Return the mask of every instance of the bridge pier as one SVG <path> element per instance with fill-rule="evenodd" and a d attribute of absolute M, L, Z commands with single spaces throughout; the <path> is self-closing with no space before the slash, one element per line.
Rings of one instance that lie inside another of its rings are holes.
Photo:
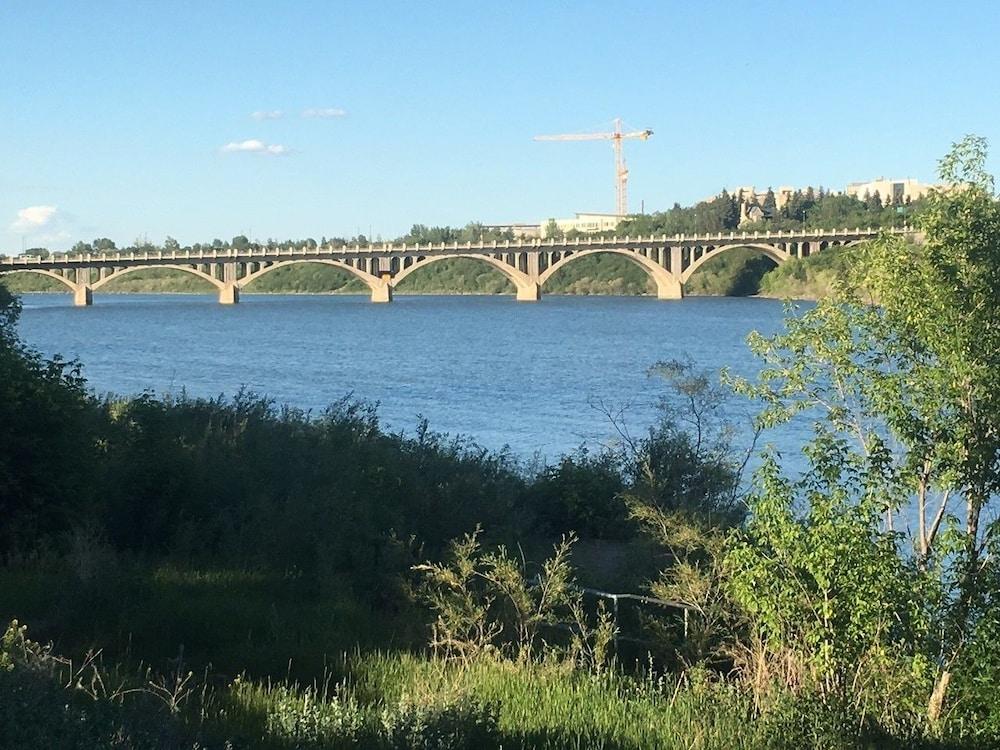
<path fill-rule="evenodd" d="M 520 302 L 538 302 L 541 298 L 541 289 L 539 284 L 535 282 L 528 282 L 517 286 L 517 291 L 516 300 Z"/>
<path fill-rule="evenodd" d="M 79 267 L 75 269 L 75 285 L 73 288 L 75 306 L 88 306 L 92 305 L 93 297 L 91 283 L 91 269 Z"/>
<path fill-rule="evenodd" d="M 221 304 L 237 304 L 239 301 L 239 288 L 237 284 L 238 268 L 236 262 L 228 262 L 220 265 L 222 265 L 222 280 L 223 284 L 220 289 L 220 296 L 219 300 Z"/>
<path fill-rule="evenodd" d="M 391 284 L 385 281 L 382 282 L 382 283 L 372 286 L 371 297 L 371 302 L 376 303 L 387 303 L 391 302 L 393 297 Z"/>
<path fill-rule="evenodd" d="M 657 298 L 663 300 L 679 300 L 684 298 L 683 286 L 680 281 L 671 275 L 668 279 L 656 278 L 657 290 Z"/>
<path fill-rule="evenodd" d="M 86 284 L 79 284 L 74 289 L 74 306 L 89 306 L 93 304 L 93 297 L 92 288 Z"/>
<path fill-rule="evenodd" d="M 234 283 L 229 282 L 220 288 L 219 299 L 220 304 L 228 305 L 237 304 L 239 301 L 239 287 Z"/>

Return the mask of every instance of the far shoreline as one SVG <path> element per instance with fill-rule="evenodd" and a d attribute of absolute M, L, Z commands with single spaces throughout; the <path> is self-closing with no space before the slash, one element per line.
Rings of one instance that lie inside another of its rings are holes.
<path fill-rule="evenodd" d="M 786 296 L 766 293 L 760 293 L 749 295 L 732 295 L 691 293 L 684 295 L 683 299 L 693 298 L 706 299 L 753 299 L 800 302 L 816 302 L 822 299 L 821 295 Z M 291 291 L 241 291 L 241 296 L 290 296 L 323 297 L 331 296 L 344 297 L 369 297 L 366 291 L 351 292 L 330 291 L 326 292 Z M 440 290 L 442 291 L 394 291 L 394 297 L 443 296 L 468 297 L 499 297 L 514 296 L 514 291 L 494 292 L 469 292 Z M 197 296 L 210 297 L 216 294 L 212 291 L 197 292 L 192 291 L 131 290 L 129 291 L 102 291 L 100 296 L 154 295 L 161 296 Z M 585 297 L 655 299 L 655 295 L 649 294 L 580 293 L 566 292 L 553 292 L 541 295 L 543 299 L 549 297 L 566 297 L 581 298 Z M 30 290 L 13 292 L 16 296 L 70 294 L 60 290 Z"/>

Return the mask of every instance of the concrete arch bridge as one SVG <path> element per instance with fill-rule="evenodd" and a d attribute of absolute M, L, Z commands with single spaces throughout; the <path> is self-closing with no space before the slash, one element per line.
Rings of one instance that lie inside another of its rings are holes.
<path fill-rule="evenodd" d="M 887 230 L 866 229 L 816 230 L 785 232 L 736 232 L 689 236 L 685 235 L 611 238 L 583 237 L 570 240 L 521 240 L 468 243 L 347 245 L 310 248 L 272 247 L 215 250 L 85 254 L 57 254 L 47 258 L 28 256 L 0 257 L 0 274 L 35 273 L 57 279 L 73 293 L 76 306 L 92 305 L 93 293 L 112 281 L 140 269 L 165 268 L 189 273 L 215 286 L 222 304 L 235 304 L 246 285 L 279 268 L 302 263 L 326 264 L 343 270 L 367 284 L 373 302 L 391 302 L 394 288 L 409 275 L 439 260 L 466 258 L 478 260 L 502 272 L 515 286 L 517 301 L 538 301 L 545 283 L 562 268 L 580 258 L 596 254 L 622 255 L 645 271 L 654 283 L 660 299 L 682 299 L 684 285 L 703 264 L 735 248 L 751 248 L 781 264 L 792 258 L 805 257 L 835 246 L 846 246 L 872 239 L 883 231 L 918 239 L 915 231 L 907 227 Z"/>

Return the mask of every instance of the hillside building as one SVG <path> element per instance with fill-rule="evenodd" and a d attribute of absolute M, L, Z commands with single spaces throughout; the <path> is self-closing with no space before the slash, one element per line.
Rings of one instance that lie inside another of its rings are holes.
<path fill-rule="evenodd" d="M 573 219 L 551 219 L 542 225 L 542 238 L 546 237 L 550 221 L 563 233 L 574 231 L 586 234 L 615 230 L 624 217 L 617 214 L 605 213 L 576 213 Z"/>
<path fill-rule="evenodd" d="M 863 201 L 866 195 L 871 196 L 877 192 L 883 202 L 890 201 L 894 204 L 899 204 L 917 200 L 924 196 L 932 189 L 940 186 L 922 183 L 914 179 L 910 178 L 892 180 L 880 177 L 870 181 L 849 183 L 845 193 Z"/>

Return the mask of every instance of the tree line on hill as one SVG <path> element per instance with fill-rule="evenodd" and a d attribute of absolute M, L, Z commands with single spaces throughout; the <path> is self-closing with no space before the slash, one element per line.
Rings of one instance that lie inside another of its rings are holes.
<path fill-rule="evenodd" d="M 919 213 L 921 202 L 917 201 L 898 206 L 883 204 L 877 193 L 863 200 L 853 196 L 809 187 L 805 190 L 796 190 L 779 210 L 773 190 L 769 189 L 762 199 L 756 199 L 750 205 L 761 207 L 763 219 L 743 227 L 770 231 L 819 228 L 834 229 L 861 227 L 895 227 L 912 222 Z M 615 232 L 632 235 L 665 234 L 700 234 L 735 231 L 741 228 L 741 202 L 750 201 L 750 197 L 742 194 L 730 194 L 724 189 L 718 196 L 685 209 L 676 203 L 667 211 L 631 216 L 619 226 Z"/>

